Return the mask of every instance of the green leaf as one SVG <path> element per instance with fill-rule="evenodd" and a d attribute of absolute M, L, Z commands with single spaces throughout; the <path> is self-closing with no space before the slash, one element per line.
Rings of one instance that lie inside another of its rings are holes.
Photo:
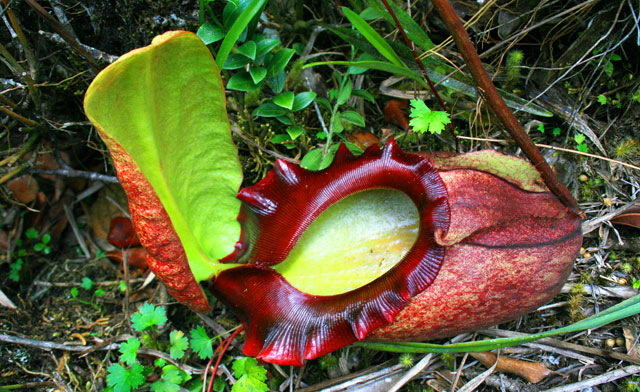
<path fill-rule="evenodd" d="M 274 93 L 279 94 L 284 88 L 286 80 L 286 76 L 283 70 L 276 75 L 270 78 L 268 78 L 267 85 L 272 89 Z"/>
<path fill-rule="evenodd" d="M 257 42 L 256 59 L 264 56 L 278 46 L 280 43 L 279 39 L 265 38 L 263 37 L 261 40 L 256 38 Z"/>
<path fill-rule="evenodd" d="M 259 87 L 254 81 L 253 76 L 248 72 L 244 71 L 236 73 L 232 76 L 227 84 L 227 88 L 232 90 L 243 91 L 251 91 Z"/>
<path fill-rule="evenodd" d="M 574 139 L 577 145 L 578 144 L 582 144 L 585 140 L 585 135 L 581 133 L 577 133 L 576 135 L 575 133 Z"/>
<path fill-rule="evenodd" d="M 295 124 L 292 118 L 290 117 L 290 113 L 285 113 L 285 114 L 280 116 L 276 116 L 276 119 L 280 122 L 288 126 L 291 126 Z"/>
<path fill-rule="evenodd" d="M 359 89 L 356 89 L 352 90 L 352 95 L 355 96 L 360 97 L 370 102 L 375 104 L 375 99 L 373 95 L 367 91 L 365 90 Z"/>
<path fill-rule="evenodd" d="M 209 22 L 205 22 L 197 31 L 197 34 L 202 40 L 207 45 L 218 41 L 224 38 L 225 34 L 224 30 L 220 27 L 213 24 Z"/>
<path fill-rule="evenodd" d="M 48 245 L 51 239 L 51 235 L 47 233 L 48 234 L 44 234 L 41 239 L 41 242 L 46 245 L 47 243 Z"/>
<path fill-rule="evenodd" d="M 345 111 L 341 113 L 341 116 L 342 120 L 346 121 L 360 127 L 365 127 L 365 123 L 364 120 L 360 115 L 360 114 L 354 111 Z"/>
<path fill-rule="evenodd" d="M 429 37 L 420 26 L 405 11 L 394 2 L 388 2 L 406 33 L 409 40 L 425 51 L 431 50 L 435 46 Z M 374 9 L 394 28 L 397 28 L 393 18 L 384 5 L 380 0 L 367 0 L 366 2 Z"/>
<path fill-rule="evenodd" d="M 235 197 L 242 181 L 242 171 L 231 135 L 222 80 L 208 49 L 196 34 L 185 32 L 170 32 L 155 38 L 151 45 L 122 56 L 98 75 L 92 83 L 85 96 L 85 111 L 114 153 L 128 156 L 151 186 L 165 209 L 186 253 L 192 273 L 197 281 L 212 278 L 220 269 L 218 260 L 232 252 L 241 232 L 237 218 L 241 203 Z"/>
<path fill-rule="evenodd" d="M 543 123 L 539 123 L 537 129 L 542 133 L 546 132 L 545 131 L 545 125 Z"/>
<path fill-rule="evenodd" d="M 133 365 L 136 361 L 137 353 L 141 343 L 137 338 L 133 337 L 120 345 L 119 352 L 121 353 L 120 358 L 123 362 L 129 365 Z"/>
<path fill-rule="evenodd" d="M 243 68 L 252 61 L 249 58 L 240 54 L 235 53 L 230 55 L 227 59 L 223 68 L 225 70 L 231 70 Z"/>
<path fill-rule="evenodd" d="M 598 103 L 602 105 L 606 105 L 607 103 L 607 97 L 601 94 L 597 96 L 597 99 Z"/>
<path fill-rule="evenodd" d="M 347 74 L 354 75 L 362 74 L 363 73 L 367 71 L 368 69 L 364 67 L 350 66 L 349 66 L 347 70 Z M 375 61 L 376 59 L 374 56 L 368 53 L 365 53 L 358 57 L 357 61 Z"/>
<path fill-rule="evenodd" d="M 294 49 L 284 48 L 276 52 L 272 59 L 267 63 L 268 76 L 272 77 L 276 75 L 285 69 L 287 65 L 295 53 Z"/>
<path fill-rule="evenodd" d="M 431 111 L 422 100 L 414 99 L 410 101 L 412 108 L 410 115 L 411 119 L 410 124 L 416 132 L 424 133 L 424 132 L 428 131 L 433 134 L 435 133 L 440 134 L 443 129 L 444 129 L 445 125 L 450 123 L 450 119 L 448 113 L 443 111 Z"/>
<path fill-rule="evenodd" d="M 581 144 L 577 144 L 576 149 L 581 152 L 587 153 L 588 151 L 588 146 L 586 144 L 582 143 Z"/>
<path fill-rule="evenodd" d="M 202 359 L 206 359 L 211 358 L 213 354 L 212 343 L 212 339 L 208 337 L 208 336 L 204 328 L 199 326 L 191 330 L 191 336 L 190 345 L 193 351 Z"/>
<path fill-rule="evenodd" d="M 346 103 L 350 97 L 351 96 L 352 88 L 352 83 L 350 78 L 348 78 L 346 83 L 345 84 L 342 89 L 340 89 L 337 99 L 337 103 L 338 105 L 342 105 Z"/>
<path fill-rule="evenodd" d="M 255 60 L 257 47 L 255 42 L 253 41 L 249 41 L 237 48 L 238 53 L 252 60 Z"/>
<path fill-rule="evenodd" d="M 163 370 L 163 374 L 161 379 L 151 384 L 151 391 L 158 392 L 178 392 L 180 389 L 180 384 L 184 381 L 180 370 L 172 365 L 167 365 Z"/>
<path fill-rule="evenodd" d="M 93 285 L 93 281 L 89 278 L 87 277 L 83 277 L 81 281 L 80 287 L 86 290 L 90 290 L 91 289 Z"/>
<path fill-rule="evenodd" d="M 224 39 L 216 56 L 216 62 L 219 69 L 225 64 L 227 58 L 236 42 L 244 30 L 252 20 L 254 16 L 261 12 L 267 0 L 252 0 L 247 7 L 234 22 Z"/>
<path fill-rule="evenodd" d="M 173 330 L 170 334 L 170 354 L 171 358 L 175 359 L 179 359 L 184 356 L 184 352 L 188 347 L 188 339 L 182 331 L 177 330 Z"/>
<path fill-rule="evenodd" d="M 105 294 L 104 290 L 102 289 L 97 289 L 94 293 L 95 296 L 100 297 L 104 296 Z"/>
<path fill-rule="evenodd" d="M 315 149 L 308 152 L 302 159 L 300 163 L 300 166 L 305 169 L 314 171 L 319 170 L 322 162 L 322 153 L 323 155 L 322 149 Z"/>
<path fill-rule="evenodd" d="M 251 67 L 249 70 L 250 75 L 254 84 L 257 85 L 266 77 L 267 71 L 265 68 L 259 67 Z"/>
<path fill-rule="evenodd" d="M 234 361 L 232 367 L 235 376 L 238 380 L 232 389 L 232 392 L 265 392 L 270 390 L 265 383 L 266 379 L 266 369 L 258 364 L 256 358 L 246 357 Z"/>
<path fill-rule="evenodd" d="M 366 21 L 370 21 L 381 17 L 381 14 L 376 9 L 369 7 L 365 9 L 359 14 L 359 15 L 362 19 Z"/>
<path fill-rule="evenodd" d="M 299 111 L 305 108 L 314 101 L 317 95 L 315 92 L 304 92 L 298 94 L 295 96 L 291 110 L 294 112 Z"/>
<path fill-rule="evenodd" d="M 266 102 L 254 110 L 253 114 L 257 116 L 264 117 L 276 117 L 284 115 L 287 111 L 283 108 L 278 106 L 271 102 Z"/>
<path fill-rule="evenodd" d="M 108 367 L 107 381 L 107 385 L 113 388 L 113 392 L 128 392 L 144 384 L 145 380 L 143 373 L 144 367 L 138 363 L 134 363 L 129 370 L 118 364 L 114 364 Z"/>
<path fill-rule="evenodd" d="M 33 248 L 36 252 L 40 252 L 44 250 L 46 246 L 46 245 L 40 242 L 38 243 L 36 243 Z"/>
<path fill-rule="evenodd" d="M 141 306 L 139 310 L 131 316 L 132 326 L 136 331 L 143 331 L 158 326 L 162 326 L 167 320 L 166 314 L 165 310 L 150 303 L 146 303 Z"/>
<path fill-rule="evenodd" d="M 37 230 L 35 228 L 31 227 L 25 231 L 25 235 L 29 240 L 33 240 L 37 238 L 39 234 Z"/>
<path fill-rule="evenodd" d="M 292 110 L 295 96 L 293 92 L 289 91 L 282 93 L 274 97 L 273 98 L 273 103 L 274 103 L 279 106 L 287 109 Z"/>
<path fill-rule="evenodd" d="M 299 125 L 294 125 L 296 126 L 288 127 L 286 130 L 291 140 L 295 140 L 296 139 L 304 133 L 304 129 L 303 127 Z"/>
<path fill-rule="evenodd" d="M 70 293 L 72 297 L 73 298 L 77 298 L 77 297 L 79 293 L 78 289 L 75 287 L 74 287 L 70 289 Z M 19 279 L 19 274 L 18 277 Z"/>
<path fill-rule="evenodd" d="M 399 67 L 407 68 L 405 64 L 387 42 L 365 21 L 355 13 L 346 7 L 342 7 L 344 14 L 351 23 L 363 36 L 368 41 L 379 51 L 379 53 L 389 60 L 393 64 Z"/>
<path fill-rule="evenodd" d="M 555 127 L 552 131 L 553 136 L 559 136 L 561 133 L 561 129 L 557 127 Z"/>
<path fill-rule="evenodd" d="M 303 69 L 315 66 L 324 65 L 334 65 L 355 66 L 387 72 L 400 76 L 406 77 L 415 81 L 424 87 L 429 88 L 428 84 L 424 80 L 424 78 L 420 72 L 416 72 L 410 69 L 396 66 L 390 63 L 379 61 L 361 61 L 357 62 L 349 61 L 331 61 L 327 62 L 317 62 L 304 65 Z M 474 87 L 465 83 L 452 78 L 448 78 L 444 75 L 440 73 L 427 68 L 427 72 L 433 83 L 436 83 L 470 97 L 477 98 L 477 91 Z M 552 113 L 540 106 L 535 104 L 530 104 L 526 101 L 514 95 L 498 89 L 508 107 L 521 111 L 544 117 L 553 117 Z"/>

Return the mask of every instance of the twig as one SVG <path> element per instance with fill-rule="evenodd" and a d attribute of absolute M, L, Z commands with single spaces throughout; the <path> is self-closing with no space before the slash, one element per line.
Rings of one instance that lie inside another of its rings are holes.
<path fill-rule="evenodd" d="M 582 285 L 582 294 L 587 295 L 593 295 L 594 293 L 600 296 L 608 297 L 612 297 L 626 299 L 633 297 L 637 294 L 636 290 L 628 286 L 608 287 L 597 286 L 589 284 L 585 285 Z M 562 287 L 561 293 L 566 293 L 573 292 L 578 284 L 572 283 L 567 283 Z"/>
<path fill-rule="evenodd" d="M 592 355 L 596 355 L 602 357 L 606 357 L 621 360 L 640 365 L 640 361 L 638 359 L 626 354 L 590 347 L 580 345 L 563 341 L 555 338 L 544 338 L 535 342 L 537 343 L 549 346 L 556 347 Z M 497 337 L 520 337 L 529 336 L 526 334 L 517 332 L 498 329 L 486 329 L 479 331 L 479 333 L 490 336 Z"/>
<path fill-rule="evenodd" d="M 72 169 L 45 169 L 31 168 L 25 171 L 29 174 L 54 175 L 67 177 L 74 178 L 83 178 L 88 179 L 94 181 L 100 181 L 117 184 L 119 181 L 117 177 L 91 172 Z"/>
<path fill-rule="evenodd" d="M 614 381 L 618 379 L 632 375 L 640 372 L 640 366 L 633 365 L 620 369 L 605 373 L 601 375 L 585 380 L 576 383 L 549 389 L 543 392 L 568 392 L 579 391 L 598 385 Z"/>
<path fill-rule="evenodd" d="M 7 297 L 1 289 L 0 290 L 0 304 L 1 306 L 5 306 L 12 309 L 16 309 L 17 308 L 15 304 Z"/>
<path fill-rule="evenodd" d="M 25 0 L 26 3 L 45 19 L 52 29 L 57 33 L 74 49 L 83 57 L 84 57 L 96 73 L 100 70 L 100 66 L 98 64 L 66 29 L 62 24 L 51 15 L 35 0 Z"/>
<path fill-rule="evenodd" d="M 67 217 L 69 225 L 70 225 L 80 247 L 84 254 L 87 259 L 91 259 L 91 254 L 76 223 L 75 218 L 73 214 L 69 205 L 65 204 L 64 203 L 63 208 Z"/>
<path fill-rule="evenodd" d="M 97 61 L 101 62 L 112 63 L 116 61 L 120 57 L 118 56 L 112 55 L 92 47 L 79 42 L 78 44 L 86 50 L 89 55 Z M 48 39 L 57 44 L 64 45 L 72 49 L 68 42 L 58 34 L 39 30 L 38 33 Z"/>
<path fill-rule="evenodd" d="M 239 136 L 246 142 L 251 145 L 268 154 L 272 155 L 277 158 L 298 165 L 300 164 L 300 161 L 295 159 L 290 158 L 268 149 L 256 143 L 245 135 L 242 132 L 237 124 L 231 122 L 231 128 L 232 132 Z"/>
<path fill-rule="evenodd" d="M 545 144 L 536 143 L 535 145 L 536 147 L 547 148 L 555 150 L 589 157 L 606 161 L 640 171 L 640 167 L 627 163 L 617 160 L 605 157 L 598 155 L 587 153 L 576 150 L 563 148 Z M 486 138 L 482 138 L 463 136 L 458 136 L 460 139 L 478 141 L 492 142 L 499 143 L 503 143 L 507 144 L 509 141 L 502 139 Z"/>
<path fill-rule="evenodd" d="M 582 226 L 582 231 L 584 235 L 594 230 L 599 227 L 601 223 L 606 222 L 619 215 L 631 208 L 640 204 L 640 201 L 634 200 L 626 205 L 606 214 L 583 223 Z"/>
<path fill-rule="evenodd" d="M 0 334 L 0 342 L 15 344 L 33 347 L 48 351 L 55 350 L 59 350 L 77 352 L 84 352 L 86 353 L 99 350 L 115 350 L 120 348 L 121 343 L 112 343 L 105 345 L 98 344 L 93 346 L 64 344 L 55 342 L 38 340 L 20 337 L 4 334 Z M 197 368 L 184 364 L 182 364 L 172 359 L 168 353 L 152 349 L 141 348 L 137 350 L 140 353 L 162 358 L 190 374 L 200 374 L 204 373 L 204 369 Z"/>
<path fill-rule="evenodd" d="M 432 3 L 444 22 L 452 36 L 473 77 L 477 84 L 480 92 L 519 146 L 540 173 L 550 191 L 560 199 L 564 205 L 575 213 L 584 216 L 577 204 L 566 187 L 556 177 L 551 169 L 502 98 L 485 70 L 477 53 L 457 14 L 448 0 L 433 0 Z"/>

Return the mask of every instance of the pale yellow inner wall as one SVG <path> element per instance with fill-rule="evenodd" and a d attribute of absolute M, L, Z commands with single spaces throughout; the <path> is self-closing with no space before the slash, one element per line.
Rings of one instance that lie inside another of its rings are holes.
<path fill-rule="evenodd" d="M 325 210 L 307 229 L 286 260 L 273 268 L 278 271 L 296 288 L 304 292 L 315 295 L 331 295 L 343 293 L 365 285 L 385 273 L 402 259 L 414 243 L 419 229 L 419 214 L 413 202 L 402 192 L 389 189 L 375 189 L 357 193 L 349 196 Z"/>

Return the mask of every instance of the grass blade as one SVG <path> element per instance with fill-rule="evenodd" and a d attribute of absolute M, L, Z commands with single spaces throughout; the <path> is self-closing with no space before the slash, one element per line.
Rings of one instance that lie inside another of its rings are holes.
<path fill-rule="evenodd" d="M 435 46 L 429 37 L 419 25 L 400 7 L 390 0 L 389 4 L 393 10 L 404 29 L 409 39 L 419 47 L 425 51 L 427 51 L 435 47 Z M 386 9 L 380 0 L 366 0 L 367 4 L 377 11 L 378 13 L 382 15 L 386 22 L 395 27 L 395 24 L 392 17 Z"/>
<path fill-rule="evenodd" d="M 345 7 L 342 7 L 344 14 L 351 23 L 363 36 L 372 45 L 386 58 L 392 63 L 397 66 L 406 68 L 405 64 L 387 42 L 365 21 L 361 17 L 351 10 Z"/>
<path fill-rule="evenodd" d="M 444 345 L 425 343 L 416 343 L 412 342 L 398 343 L 380 343 L 358 342 L 354 344 L 373 350 L 408 353 L 446 353 L 479 352 L 488 351 L 504 347 L 512 346 L 532 342 L 541 339 L 561 334 L 579 331 L 587 329 L 594 329 L 615 321 L 640 313 L 640 295 L 637 295 L 595 315 L 568 326 L 522 337 L 499 338 L 486 340 Z"/>

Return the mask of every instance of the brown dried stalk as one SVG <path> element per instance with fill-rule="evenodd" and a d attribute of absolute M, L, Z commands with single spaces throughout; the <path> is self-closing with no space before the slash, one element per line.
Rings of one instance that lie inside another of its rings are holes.
<path fill-rule="evenodd" d="M 432 4 L 446 25 L 463 57 L 471 74 L 483 96 L 517 144 L 540 173 L 548 189 L 557 196 L 567 208 L 584 217 L 584 213 L 579 208 L 566 186 L 557 179 L 553 172 L 511 111 L 504 102 L 484 68 L 471 40 L 457 14 L 448 0 L 433 0 Z"/>

